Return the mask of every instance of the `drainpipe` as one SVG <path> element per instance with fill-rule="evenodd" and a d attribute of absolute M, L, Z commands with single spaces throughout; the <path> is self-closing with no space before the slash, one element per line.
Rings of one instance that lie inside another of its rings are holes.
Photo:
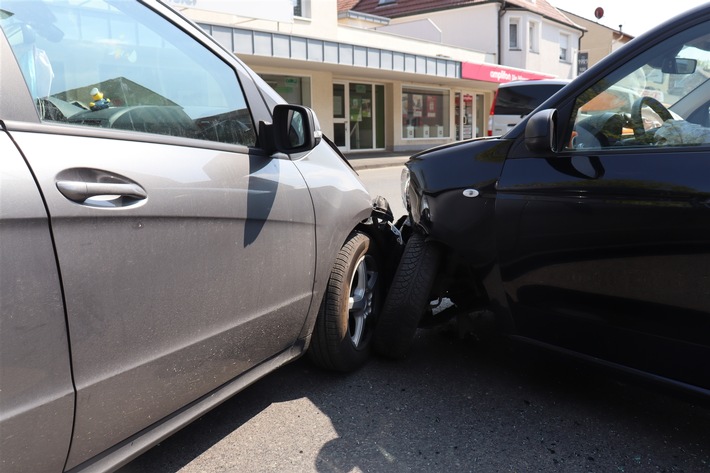
<path fill-rule="evenodd" d="M 500 66 L 502 63 L 502 50 L 503 34 L 501 25 L 503 16 L 507 9 L 507 2 L 504 0 L 497 2 L 500 4 L 499 13 L 498 11 L 499 18 L 497 26 L 498 32 L 498 41 L 497 62 Z"/>

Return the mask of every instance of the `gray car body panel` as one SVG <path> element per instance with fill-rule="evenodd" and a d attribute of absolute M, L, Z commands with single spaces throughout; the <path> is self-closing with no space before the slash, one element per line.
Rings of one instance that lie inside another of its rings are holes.
<path fill-rule="evenodd" d="M 316 238 L 317 260 L 314 287 L 314 303 L 309 313 L 308 319 L 300 338 L 306 338 L 311 334 L 333 263 L 340 249 L 355 226 L 369 217 L 372 211 L 372 199 L 354 170 L 342 159 L 333 159 L 333 149 L 323 142 L 304 158 L 296 160 L 295 164 L 306 179 L 312 196 L 316 217 Z"/>
<path fill-rule="evenodd" d="M 46 212 L 34 181 L 19 153 L 5 132 L 0 131 L 0 410 L 0 468 L 3 472 L 24 471 L 59 471 L 64 466 L 72 428 L 74 393 L 71 381 L 69 351 L 60 283 Z"/>
<path fill-rule="evenodd" d="M 291 161 L 211 150 L 114 140 L 109 145 L 103 139 L 15 132 L 13 136 L 27 158 L 45 195 L 63 277 L 77 397 L 77 413 L 70 467 L 88 459 L 295 343 L 310 305 L 315 256 L 314 213 L 308 189 Z M 134 183 L 144 190 L 148 197 L 113 207 L 99 207 L 100 200 L 78 204 L 59 192 L 57 182 L 89 182 L 109 179 Z M 46 151 L 63 147 L 82 151 L 60 156 Z M 104 149 L 99 155 L 89 150 Z"/>
<path fill-rule="evenodd" d="M 35 334 L 36 360 L 52 359 L 48 388 L 57 400 L 40 390 L 26 389 L 21 400 L 5 397 L 5 383 L 13 378 L 2 376 L 0 452 L 18 471 L 69 470 L 105 470 L 119 466 L 255 380 L 305 351 L 334 258 L 349 233 L 372 213 L 371 198 L 357 176 L 325 141 L 304 156 L 266 155 L 261 149 L 183 138 L 41 122 L 27 89 L 18 85 L 19 72 L 10 54 L 3 55 L 0 118 L 27 161 L 16 160 L 37 208 L 29 215 L 34 224 L 31 237 L 8 239 L 6 195 L 17 187 L 6 187 L 3 166 L 2 245 L 2 294 L 11 289 L 15 270 L 20 267 L 48 299 L 35 298 L 36 311 L 54 324 Z M 157 2 L 146 2 L 235 69 L 255 123 L 271 120 L 272 92 L 259 90 L 247 67 L 219 47 L 200 30 Z M 14 305 L 1 311 L 3 371 L 18 347 L 6 342 L 8 319 L 24 308 Z M 90 186 L 109 182 L 131 190 L 84 200 L 75 197 Z M 6 457 L 5 451 L 37 438 L 37 426 L 42 424 L 47 442 Z M 11 241 L 34 245 L 21 251 L 5 252 Z M 4 167 L 6 146 L 18 153 L 8 138 L 1 144 Z M 9 401 L 24 403 L 10 412 L 4 408 Z M 16 210 L 26 221 L 25 200 Z M 6 39 L 0 35 L 2 52 L 9 52 Z M 13 414 L 21 409 L 28 411 L 21 418 Z M 72 385 L 76 385 L 76 412 Z"/>

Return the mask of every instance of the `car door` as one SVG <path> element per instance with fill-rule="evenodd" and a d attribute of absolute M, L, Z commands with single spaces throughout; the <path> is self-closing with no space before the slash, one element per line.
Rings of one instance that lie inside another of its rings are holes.
<path fill-rule="evenodd" d="M 87 4 L 54 2 L 39 14 L 19 3 L 5 28 L 37 109 L 42 121 L 7 120 L 10 133 L 27 160 L 45 199 L 62 279 L 76 397 L 76 420 L 67 468 L 75 467 L 293 345 L 311 304 L 315 255 L 314 212 L 307 186 L 292 162 L 284 156 L 272 159 L 257 147 L 254 123 L 270 117 L 257 89 L 235 58 L 220 56 L 190 35 L 139 3 L 94 1 Z M 27 29 L 23 20 L 35 31 L 31 44 L 14 33 Z M 33 107 L 29 96 L 16 98 L 23 106 Z M 49 84 L 41 84 L 40 77 L 51 77 Z"/>
<path fill-rule="evenodd" d="M 74 411 L 74 394 L 71 377 L 69 351 L 59 277 L 47 215 L 39 192 L 30 172 L 17 149 L 5 132 L 0 130 L 0 404 L 0 469 L 5 472 L 36 471 L 62 471 L 69 445 Z"/>
<path fill-rule="evenodd" d="M 560 152 L 533 153 L 520 146 L 506 162 L 498 187 L 500 193 L 496 209 L 502 275 L 519 335 L 548 345 L 708 390 L 710 367 L 701 361 L 710 358 L 710 209 L 710 132 L 708 116 L 710 85 L 703 70 L 697 70 L 701 85 L 674 96 L 671 85 L 680 74 L 667 74 L 666 64 L 689 58 L 708 60 L 710 53 L 698 46 L 707 40 L 707 22 L 672 37 L 635 57 L 627 58 L 623 66 L 604 77 L 596 77 L 557 108 L 559 127 L 574 126 Z M 649 97 L 657 97 L 661 107 L 683 111 L 666 117 Z M 688 133 L 675 141 L 675 133 Z"/>

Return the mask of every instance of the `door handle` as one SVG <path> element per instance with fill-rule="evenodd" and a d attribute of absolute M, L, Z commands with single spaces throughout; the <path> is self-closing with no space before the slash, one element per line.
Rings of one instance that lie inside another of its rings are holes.
<path fill-rule="evenodd" d="M 136 184 L 130 183 L 92 183 L 72 181 L 58 181 L 56 184 L 60 192 L 69 199 L 76 202 L 83 202 L 90 198 L 115 196 L 124 197 L 138 200 L 147 198 L 147 194 L 141 187 Z"/>
<path fill-rule="evenodd" d="M 144 188 L 135 182 L 123 176 L 101 170 L 85 168 L 66 169 L 58 174 L 55 183 L 60 193 L 68 199 L 74 202 L 95 207 L 124 207 L 133 205 L 147 198 L 147 193 Z"/>

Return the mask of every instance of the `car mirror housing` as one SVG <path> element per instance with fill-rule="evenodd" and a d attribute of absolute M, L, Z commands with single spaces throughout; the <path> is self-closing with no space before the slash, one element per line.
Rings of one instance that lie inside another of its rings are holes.
<path fill-rule="evenodd" d="M 555 138 L 556 123 L 557 119 L 557 114 L 555 109 L 546 109 L 535 113 L 529 119 L 525 128 L 525 144 L 528 149 L 533 152 L 543 152 L 556 151 Z"/>
<path fill-rule="evenodd" d="M 668 60 L 663 62 L 661 69 L 663 73 L 674 74 L 692 74 L 695 72 L 697 65 L 697 60 L 693 59 L 677 58 L 672 58 Z"/>
<path fill-rule="evenodd" d="M 260 122 L 260 145 L 270 154 L 276 151 L 288 154 L 293 153 L 307 152 L 316 147 L 320 142 L 322 135 L 315 113 L 308 107 L 290 104 L 278 104 L 273 111 L 273 123 Z"/>

